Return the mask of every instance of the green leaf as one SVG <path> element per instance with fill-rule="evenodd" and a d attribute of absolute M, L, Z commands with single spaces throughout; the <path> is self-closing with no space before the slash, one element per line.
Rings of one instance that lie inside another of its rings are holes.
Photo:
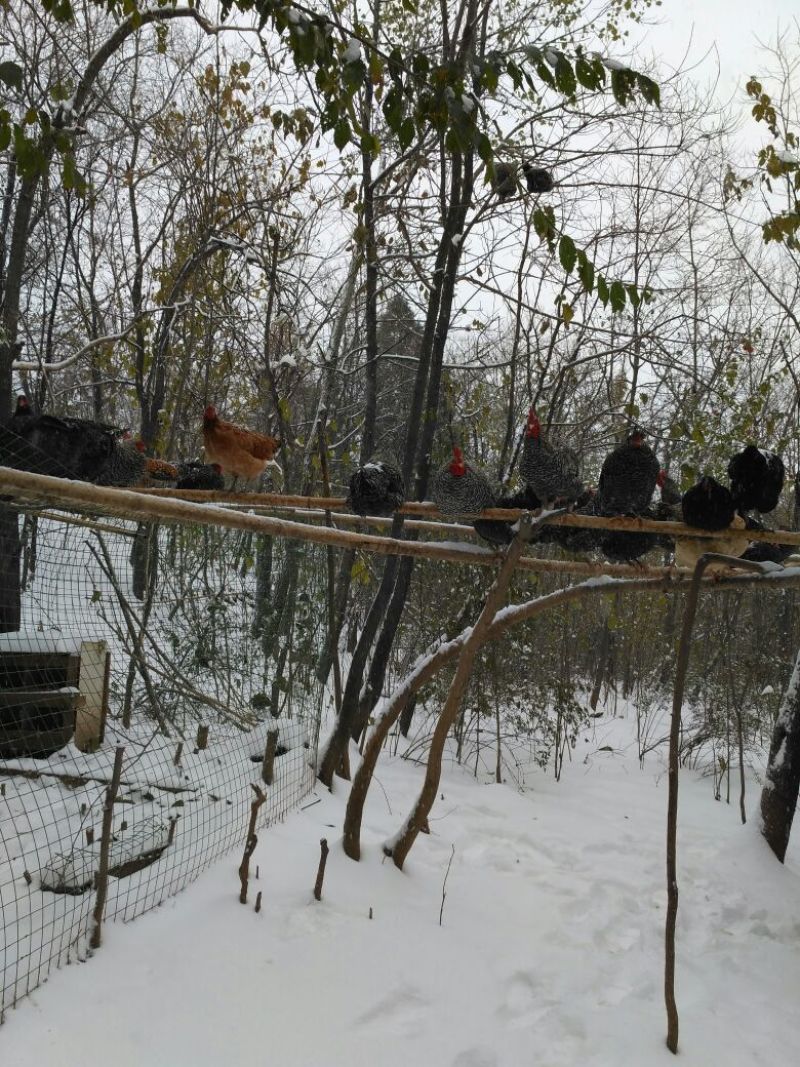
<path fill-rule="evenodd" d="M 397 133 L 401 149 L 404 150 L 410 146 L 414 139 L 416 130 L 414 122 L 411 118 L 407 118 L 401 124 Z"/>
<path fill-rule="evenodd" d="M 604 80 L 596 65 L 589 62 L 582 56 L 577 58 L 575 65 L 575 73 L 578 81 L 582 86 L 591 91 L 596 91 L 604 84 Z"/>
<path fill-rule="evenodd" d="M 557 88 L 565 95 L 569 97 L 574 96 L 577 86 L 575 73 L 569 61 L 561 53 L 559 55 L 555 70 L 555 79 Z"/>
<path fill-rule="evenodd" d="M 334 143 L 338 150 L 342 150 L 350 142 L 351 136 L 351 128 L 349 120 L 345 117 L 341 117 L 337 122 L 334 128 Z"/>
<path fill-rule="evenodd" d="M 626 294 L 624 284 L 617 280 L 612 283 L 609 292 L 612 311 L 616 313 L 620 312 L 625 308 L 626 302 Z"/>
<path fill-rule="evenodd" d="M 597 295 L 605 308 L 608 304 L 610 296 L 608 284 L 603 276 L 599 275 L 597 279 Z"/>
<path fill-rule="evenodd" d="M 568 235 L 564 235 L 560 238 L 559 245 L 559 259 L 564 270 L 568 275 L 572 272 L 575 266 L 577 257 L 577 253 L 574 242 Z"/>
<path fill-rule="evenodd" d="M 583 250 L 579 250 L 577 254 L 578 264 L 578 276 L 585 291 L 590 293 L 594 290 L 595 278 L 595 266 Z"/>
<path fill-rule="evenodd" d="M 17 63 L 10 61 L 5 61 L 0 64 L 0 81 L 9 87 L 18 91 L 22 90 L 23 77 L 23 73 L 22 69 Z"/>
<path fill-rule="evenodd" d="M 642 96 L 646 102 L 660 108 L 660 88 L 657 83 L 645 75 L 637 74 L 637 84 Z"/>
<path fill-rule="evenodd" d="M 638 308 L 641 303 L 641 297 L 635 285 L 631 284 L 625 287 L 631 304 L 634 308 Z"/>

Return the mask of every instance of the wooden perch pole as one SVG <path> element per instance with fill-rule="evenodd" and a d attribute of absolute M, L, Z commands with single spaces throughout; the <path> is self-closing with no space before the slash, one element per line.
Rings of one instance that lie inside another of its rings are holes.
<path fill-rule="evenodd" d="M 407 855 L 419 834 L 427 824 L 427 819 L 437 795 L 441 772 L 442 756 L 449 731 L 459 712 L 478 648 L 484 643 L 494 617 L 505 599 L 512 576 L 532 529 L 529 518 L 523 518 L 518 532 L 506 553 L 500 571 L 488 593 L 483 609 L 463 644 L 458 663 L 444 706 L 435 727 L 430 744 L 424 783 L 417 801 L 397 838 L 385 850 L 393 859 L 396 866 L 401 869 Z"/>
<path fill-rule="evenodd" d="M 320 839 L 320 857 L 316 879 L 313 893 L 316 900 L 321 902 L 323 884 L 327 858 L 329 851 L 328 843 L 326 838 Z"/>
<path fill-rule="evenodd" d="M 680 732 L 683 697 L 691 647 L 691 637 L 698 604 L 702 576 L 707 566 L 712 563 L 740 564 L 749 570 L 763 573 L 765 569 L 762 564 L 746 561 L 716 553 L 704 553 L 696 564 L 686 601 L 677 656 L 669 739 L 667 836 L 666 847 L 667 905 L 665 928 L 665 970 L 664 991 L 668 1026 L 666 1043 L 671 1053 L 676 1054 L 678 1046 L 679 1022 L 675 993 L 675 939 L 678 902 L 677 863 L 677 830 Z"/>

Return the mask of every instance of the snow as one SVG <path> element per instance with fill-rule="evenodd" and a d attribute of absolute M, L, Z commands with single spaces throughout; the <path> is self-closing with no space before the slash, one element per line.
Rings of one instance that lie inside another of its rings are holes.
<path fill-rule="evenodd" d="M 505 785 L 492 784 L 494 752 L 487 747 L 476 779 L 465 769 L 447 763 L 427 835 L 420 835 L 402 873 L 381 855 L 380 843 L 397 832 L 421 784 L 423 770 L 416 762 L 383 758 L 366 808 L 361 863 L 346 859 L 338 840 L 347 792 L 342 782 L 258 837 L 248 906 L 238 904 L 238 851 L 215 864 L 188 890 L 132 924 L 106 924 L 103 945 L 86 966 L 64 968 L 8 1016 L 2 1031 L 3 1062 L 85 1066 L 217 1067 L 221 1064 L 279 1063 L 286 1067 L 401 1067 L 413 1062 L 428 1067 L 620 1067 L 665 1067 L 676 1062 L 664 1046 L 663 978 L 665 775 L 662 755 L 653 753 L 639 767 L 633 712 L 625 718 L 605 718 L 583 735 L 558 784 L 522 747 L 507 753 Z M 677 977 L 681 1063 L 687 1067 L 754 1067 L 793 1062 L 800 1015 L 799 848 L 791 846 L 785 867 L 777 863 L 758 834 L 755 818 L 742 828 L 736 804 L 715 803 L 710 780 L 683 769 L 679 814 Z M 311 898 L 322 836 L 331 845 L 321 904 Z M 749 784 L 750 813 L 757 807 L 757 790 Z M 263 890 L 263 909 L 256 915 L 252 901 Z"/>
<path fill-rule="evenodd" d="M 790 151 L 781 149 L 775 152 L 776 156 L 781 163 L 789 165 L 800 165 L 800 157 Z"/>
<path fill-rule="evenodd" d="M 559 57 L 559 52 L 551 48 L 548 48 L 543 51 L 543 55 L 545 59 L 550 65 L 554 67 L 557 65 Z"/>
<path fill-rule="evenodd" d="M 344 62 L 349 63 L 355 62 L 361 60 L 361 45 L 359 41 L 355 39 L 351 39 L 348 44 L 342 57 Z"/>

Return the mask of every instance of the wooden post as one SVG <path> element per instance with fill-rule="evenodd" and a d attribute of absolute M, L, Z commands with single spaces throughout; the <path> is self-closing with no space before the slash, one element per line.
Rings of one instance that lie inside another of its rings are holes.
<path fill-rule="evenodd" d="M 257 845 L 256 825 L 259 808 L 266 802 L 266 796 L 257 785 L 250 783 L 256 795 L 256 799 L 252 800 L 248 830 L 243 857 L 239 867 L 240 889 L 239 899 L 241 904 L 246 904 L 249 878 L 249 861 Z"/>
<path fill-rule="evenodd" d="M 96 875 L 96 901 L 94 911 L 94 927 L 89 946 L 94 949 L 101 947 L 102 924 L 107 894 L 108 880 L 109 854 L 111 842 L 114 803 L 118 792 L 121 776 L 124 751 L 124 746 L 118 746 L 116 750 L 111 782 L 106 791 L 106 798 L 104 806 L 99 869 Z"/>
<path fill-rule="evenodd" d="M 207 748 L 209 733 L 209 726 L 206 724 L 200 724 L 198 727 L 196 739 L 196 746 L 198 750 L 203 750 Z"/>
<path fill-rule="evenodd" d="M 316 880 L 314 888 L 314 896 L 317 901 L 321 901 L 322 897 L 322 890 L 327 858 L 329 850 L 327 839 L 324 838 L 320 840 L 320 858 Z"/>
<path fill-rule="evenodd" d="M 273 785 L 274 775 L 274 762 L 277 749 L 278 737 L 278 732 L 277 728 L 268 730 L 265 749 L 262 765 L 262 781 L 269 786 Z"/>
<path fill-rule="evenodd" d="M 110 658 L 105 640 L 94 642 L 82 642 L 80 648 L 80 661 L 79 688 L 83 700 L 78 704 L 75 721 L 75 745 L 81 752 L 88 753 L 96 751 L 102 745 L 108 708 L 108 697 Z"/>

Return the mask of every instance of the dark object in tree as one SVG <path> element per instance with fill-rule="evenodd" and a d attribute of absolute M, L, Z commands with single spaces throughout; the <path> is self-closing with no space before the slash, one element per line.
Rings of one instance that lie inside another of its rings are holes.
<path fill-rule="evenodd" d="M 682 495 L 679 486 L 666 470 L 660 470 L 657 480 L 657 486 L 659 487 L 661 500 L 665 505 L 677 505 L 682 503 Z"/>
<path fill-rule="evenodd" d="M 554 187 L 554 181 L 551 172 L 545 169 L 534 167 L 528 160 L 522 163 L 522 169 L 529 192 L 538 194 L 550 192 Z"/>
<path fill-rule="evenodd" d="M 579 457 L 573 449 L 564 446 L 556 447 L 542 437 L 540 421 L 532 407 L 528 416 L 520 464 L 520 474 L 538 498 L 546 504 L 555 503 L 574 503 L 585 490 L 579 476 Z"/>
<path fill-rule="evenodd" d="M 647 511 L 657 482 L 660 466 L 654 453 L 644 442 L 646 436 L 640 428 L 634 427 L 624 444 L 619 445 L 606 457 L 601 470 L 598 486 L 600 499 L 601 514 L 606 516 L 623 515 L 637 516 Z"/>
<path fill-rule="evenodd" d="M 431 482 L 431 497 L 441 512 L 448 514 L 472 514 L 494 506 L 496 495 L 487 477 L 464 462 L 462 450 L 454 445 L 452 461 L 441 468 L 433 475 Z"/>
<path fill-rule="evenodd" d="M 515 196 L 518 190 L 517 181 L 517 168 L 515 164 L 501 163 L 494 164 L 494 173 L 492 179 L 492 187 L 501 200 L 507 200 Z"/>
<path fill-rule="evenodd" d="M 777 505 L 784 484 L 785 468 L 782 460 L 777 454 L 748 445 L 745 449 L 732 457 L 729 463 L 728 472 L 731 484 L 731 491 L 736 507 L 742 512 L 757 510 L 762 513 L 771 512 Z"/>
<path fill-rule="evenodd" d="M 176 489 L 183 490 L 217 491 L 223 490 L 225 484 L 221 466 L 217 463 L 207 464 L 199 462 L 186 462 L 178 465 L 178 478 L 176 484 Z"/>
<path fill-rule="evenodd" d="M 509 521 L 481 519 L 473 523 L 474 528 L 480 537 L 493 546 L 504 547 L 512 542 L 514 534 L 513 529 L 514 523 Z M 493 506 L 498 508 L 521 509 L 532 511 L 537 510 L 541 507 L 541 501 L 530 488 L 526 488 L 514 494 L 500 497 Z"/>
<path fill-rule="evenodd" d="M 783 698 L 773 732 L 761 800 L 762 833 L 773 852 L 780 862 L 784 862 L 800 788 L 800 653 L 798 653 L 791 679 Z"/>
<path fill-rule="evenodd" d="M 683 495 L 682 502 L 683 521 L 688 525 L 701 529 L 712 531 L 726 529 L 730 526 L 736 510 L 732 494 L 727 488 L 710 476 L 705 476 Z"/>
<path fill-rule="evenodd" d="M 373 461 L 365 464 L 353 473 L 350 479 L 347 501 L 352 511 L 360 515 L 388 516 L 401 507 L 405 499 L 405 487 L 401 472 L 394 464 L 383 461 Z"/>

